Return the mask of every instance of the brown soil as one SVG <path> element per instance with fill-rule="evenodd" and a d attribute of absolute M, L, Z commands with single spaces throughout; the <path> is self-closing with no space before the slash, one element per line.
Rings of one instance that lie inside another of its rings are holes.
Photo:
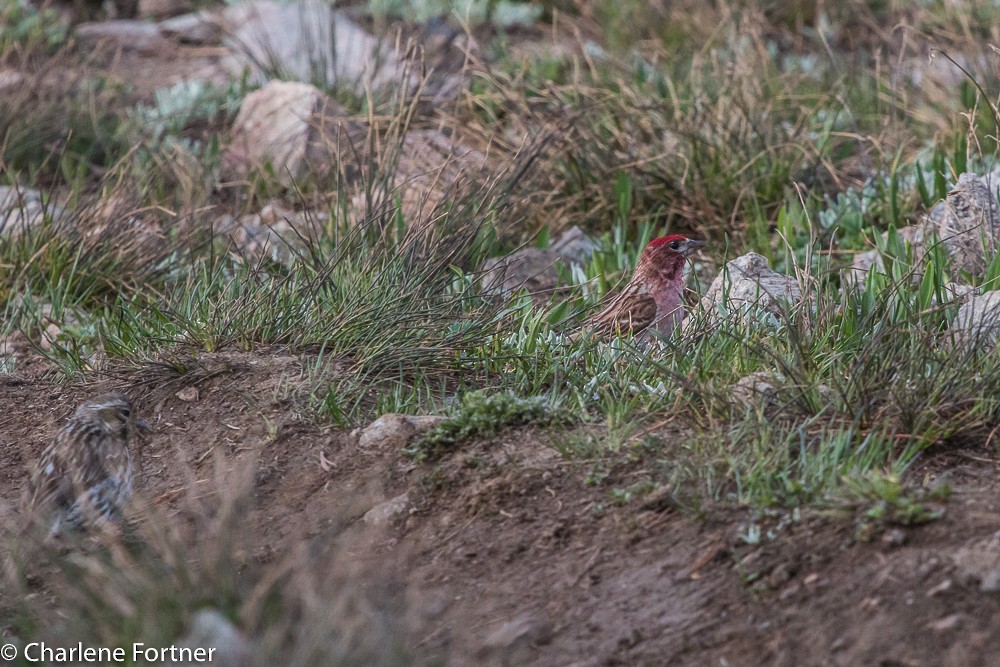
<path fill-rule="evenodd" d="M 211 477 L 214 461 L 257 461 L 252 510 L 244 524 L 252 527 L 254 560 L 269 561 L 300 546 L 351 533 L 365 536 L 364 548 L 353 554 L 360 579 L 391 581 L 405 589 L 405 646 L 410 656 L 455 665 L 988 665 L 1000 654 L 1000 592 L 983 592 L 981 582 L 995 572 L 1000 554 L 997 465 L 989 456 L 952 454 L 924 464 L 928 476 L 946 470 L 955 488 L 942 519 L 922 527 L 890 530 L 865 543 L 856 541 L 853 517 L 806 514 L 794 521 L 776 515 L 761 524 L 775 532 L 755 547 L 737 537 L 750 516 L 746 510 L 712 509 L 698 518 L 672 507 L 666 494 L 653 494 L 620 507 L 611 502 L 610 485 L 587 486 L 588 465 L 568 462 L 555 452 L 546 433 L 527 428 L 466 446 L 436 464 L 416 464 L 397 448 L 364 451 L 349 432 L 306 424 L 289 401 L 277 400 L 282 382 L 301 382 L 299 359 L 278 354 L 202 355 L 183 377 L 158 369 L 118 373 L 102 385 L 126 387 L 155 429 L 142 451 L 140 497 L 167 508 Z M 100 387 L 60 386 L 41 379 L 8 377 L 0 381 L 0 453 L 0 497 L 8 508 L 17 504 L 27 465 L 79 400 Z M 361 517 L 374 505 L 408 492 L 411 508 L 381 527 L 369 527 Z M 623 486 L 640 471 L 626 463 L 615 468 L 609 481 Z M 193 385 L 200 391 L 197 401 L 181 401 L 175 393 Z M 208 485 L 196 494 L 209 504 L 215 496 Z"/>

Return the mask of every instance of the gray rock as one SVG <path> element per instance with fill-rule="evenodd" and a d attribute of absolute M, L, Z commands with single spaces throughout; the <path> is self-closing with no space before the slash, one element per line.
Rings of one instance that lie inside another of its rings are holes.
<path fill-rule="evenodd" d="M 256 82 L 268 81 L 278 72 L 283 78 L 304 81 L 323 81 L 327 83 L 352 86 L 357 94 L 364 94 L 367 81 L 376 87 L 415 83 L 391 46 L 372 36 L 343 13 L 334 11 L 329 4 L 318 0 L 303 0 L 279 3 L 268 0 L 261 0 L 230 7 L 224 12 L 224 19 L 228 27 L 226 43 L 236 55 L 233 74 L 241 74 L 244 68 L 250 68 Z"/>
<path fill-rule="evenodd" d="M 380 417 L 364 428 L 357 430 L 353 433 L 358 439 L 358 446 L 364 449 L 376 448 L 401 448 L 405 446 L 415 437 L 428 431 L 443 421 L 445 417 L 430 415 L 415 416 L 395 413 L 388 413 Z"/>
<path fill-rule="evenodd" d="M 733 317 L 741 317 L 762 313 L 781 315 L 784 304 L 793 306 L 802 300 L 802 291 L 794 278 L 770 270 L 767 259 L 757 253 L 749 253 L 727 263 L 726 267 L 718 274 L 696 308 L 706 314 L 708 321 L 712 323 Z M 684 331 L 689 331 L 698 318 L 688 317 L 682 326 Z"/>
<path fill-rule="evenodd" d="M 110 21 L 81 23 L 75 29 L 75 35 L 82 44 L 90 46 L 105 43 L 111 43 L 126 50 L 131 50 L 143 53 L 151 53 L 168 48 L 172 45 L 160 32 L 159 26 L 151 22 L 139 20 L 114 20 Z"/>
<path fill-rule="evenodd" d="M 383 525 L 395 517 L 405 512 L 409 509 L 410 505 L 408 494 L 405 493 L 376 505 L 362 516 L 363 520 L 366 524 L 374 527 Z"/>
<path fill-rule="evenodd" d="M 553 289 L 557 286 L 559 278 L 555 264 L 559 258 L 547 249 L 526 247 L 517 250 L 507 256 L 491 258 L 485 261 L 481 282 L 483 291 L 489 293 L 507 294 L 522 288 L 533 294 L 540 294 Z"/>
<path fill-rule="evenodd" d="M 900 237 L 912 246 L 915 266 L 914 281 L 921 278 L 920 267 L 931 243 L 939 238 L 951 260 L 952 275 L 956 280 L 965 272 L 982 277 L 986 267 L 1000 248 L 1000 207 L 996 195 L 1000 180 L 1000 168 L 984 176 L 966 173 L 961 175 L 957 184 L 944 200 L 937 203 L 918 223 L 898 230 Z M 862 279 L 872 269 L 884 271 L 883 261 L 878 250 L 871 250 L 855 255 L 852 267 L 845 272 L 845 282 L 853 282 Z"/>
<path fill-rule="evenodd" d="M 564 264 L 581 264 L 587 261 L 597 248 L 596 242 L 585 234 L 579 227 L 574 227 L 566 231 L 547 248 L 524 247 L 504 257 L 490 258 L 484 264 L 480 283 L 484 292 L 507 294 L 522 288 L 533 294 L 543 294 L 558 287 L 559 278 L 556 264 L 560 262 Z"/>
<path fill-rule="evenodd" d="M 548 643 L 552 640 L 553 629 L 547 622 L 535 620 L 526 616 L 522 616 L 506 622 L 487 636 L 477 653 L 477 657 L 486 664 L 506 667 L 527 664 L 537 658 L 537 647 Z"/>
<path fill-rule="evenodd" d="M 843 275 L 845 282 L 851 284 L 862 281 L 871 270 L 884 272 L 885 268 L 881 252 L 877 249 L 867 251 L 856 254 L 851 267 L 845 270 Z M 933 225 L 927 222 L 923 222 L 898 229 L 897 233 L 902 241 L 912 246 L 914 263 L 916 267 L 921 266 L 926 252 L 925 239 L 930 240 Z M 915 271 L 914 280 L 920 280 L 921 272 Z M 883 243 L 887 238 L 888 232 L 882 234 Z"/>
<path fill-rule="evenodd" d="M 1000 205 L 997 201 L 995 188 L 982 177 L 967 173 L 960 176 L 958 184 L 945 200 L 934 206 L 929 216 L 931 221 L 936 223 L 936 232 L 951 256 L 953 272 L 963 271 L 979 276 L 983 274 L 987 265 L 1000 247 Z"/>
<path fill-rule="evenodd" d="M 13 186 L 0 186 L 0 234 L 16 235 L 43 223 L 46 211 L 42 201 L 41 194 L 38 190 Z M 60 209 L 52 207 L 48 213 L 55 214 Z"/>
<path fill-rule="evenodd" d="M 573 226 L 561 234 L 551 245 L 549 249 L 565 262 L 581 264 L 587 263 L 598 248 L 598 243 L 590 237 L 578 226 Z"/>
<path fill-rule="evenodd" d="M 745 407 L 753 407 L 762 405 L 769 408 L 778 400 L 779 386 L 785 382 L 785 378 L 780 373 L 774 372 L 760 371 L 749 374 L 737 381 L 732 387 L 731 395 L 734 400 Z"/>
<path fill-rule="evenodd" d="M 205 12 L 195 12 L 181 15 L 161 21 L 158 26 L 163 35 L 183 43 L 199 45 L 214 44 L 219 43 L 221 36 L 221 28 L 216 20 L 209 14 Z"/>

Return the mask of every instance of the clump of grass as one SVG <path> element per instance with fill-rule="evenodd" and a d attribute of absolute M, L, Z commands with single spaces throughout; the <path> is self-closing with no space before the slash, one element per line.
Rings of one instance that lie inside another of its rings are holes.
<path fill-rule="evenodd" d="M 446 419 L 419 438 L 407 452 L 419 460 L 439 457 L 459 444 L 470 439 L 490 437 L 498 433 L 504 428 L 532 423 L 543 425 L 558 419 L 559 410 L 553 407 L 546 398 L 541 396 L 521 397 L 509 392 L 503 392 L 491 394 L 484 391 L 473 391 L 464 395 L 456 407 L 447 415 Z"/>
<path fill-rule="evenodd" d="M 189 470 L 192 483 L 168 511 L 139 500 L 127 512 L 129 522 L 120 535 L 99 532 L 80 539 L 69 551 L 4 535 L 5 564 L 0 602 L 0 623 L 22 646 L 36 640 L 67 647 L 81 641 L 88 646 L 125 647 L 130 658 L 132 643 L 163 647 L 179 644 L 197 612 L 209 608 L 230 620 L 247 640 L 245 648 L 253 657 L 251 664 L 323 665 L 336 664 L 403 665 L 403 625 L 399 603 L 391 592 L 372 585 L 344 559 L 336 557 L 337 539 L 350 540 L 353 536 L 341 535 L 313 539 L 313 550 L 301 544 L 270 545 L 263 551 L 256 532 L 246 530 L 245 520 L 252 509 L 254 466 L 244 461 L 217 461 L 212 494 L 193 484 L 197 476 Z"/>
<path fill-rule="evenodd" d="M 944 484 L 927 487 L 915 487 L 904 482 L 898 474 L 872 469 L 861 475 L 843 479 L 843 488 L 835 493 L 834 504 L 846 509 L 860 512 L 856 533 L 857 538 L 863 541 L 869 541 L 879 532 L 890 526 L 916 526 L 939 519 L 943 513 L 940 505 L 951 495 L 951 486 Z"/>

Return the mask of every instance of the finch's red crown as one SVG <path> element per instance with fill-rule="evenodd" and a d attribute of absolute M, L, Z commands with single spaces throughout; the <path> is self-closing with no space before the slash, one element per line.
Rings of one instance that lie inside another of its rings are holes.
<path fill-rule="evenodd" d="M 679 234 L 673 234 L 653 239 L 649 242 L 647 247 L 660 247 L 675 242 L 681 242 L 688 241 L 687 237 Z"/>

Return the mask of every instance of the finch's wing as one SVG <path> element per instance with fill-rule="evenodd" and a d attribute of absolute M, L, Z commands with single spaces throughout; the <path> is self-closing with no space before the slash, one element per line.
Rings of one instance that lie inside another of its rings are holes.
<path fill-rule="evenodd" d="M 592 332 L 599 337 L 608 338 L 630 332 L 637 335 L 653 324 L 656 318 L 657 306 L 652 296 L 644 290 L 634 289 L 630 286 L 610 302 L 608 306 L 596 316 L 588 320 L 585 331 Z"/>
<path fill-rule="evenodd" d="M 75 494 L 73 482 L 67 468 L 67 462 L 62 455 L 62 448 L 54 444 L 47 447 L 43 452 L 31 475 L 23 500 L 24 509 L 35 510 L 48 506 L 53 507 L 68 507 L 73 501 Z"/>

